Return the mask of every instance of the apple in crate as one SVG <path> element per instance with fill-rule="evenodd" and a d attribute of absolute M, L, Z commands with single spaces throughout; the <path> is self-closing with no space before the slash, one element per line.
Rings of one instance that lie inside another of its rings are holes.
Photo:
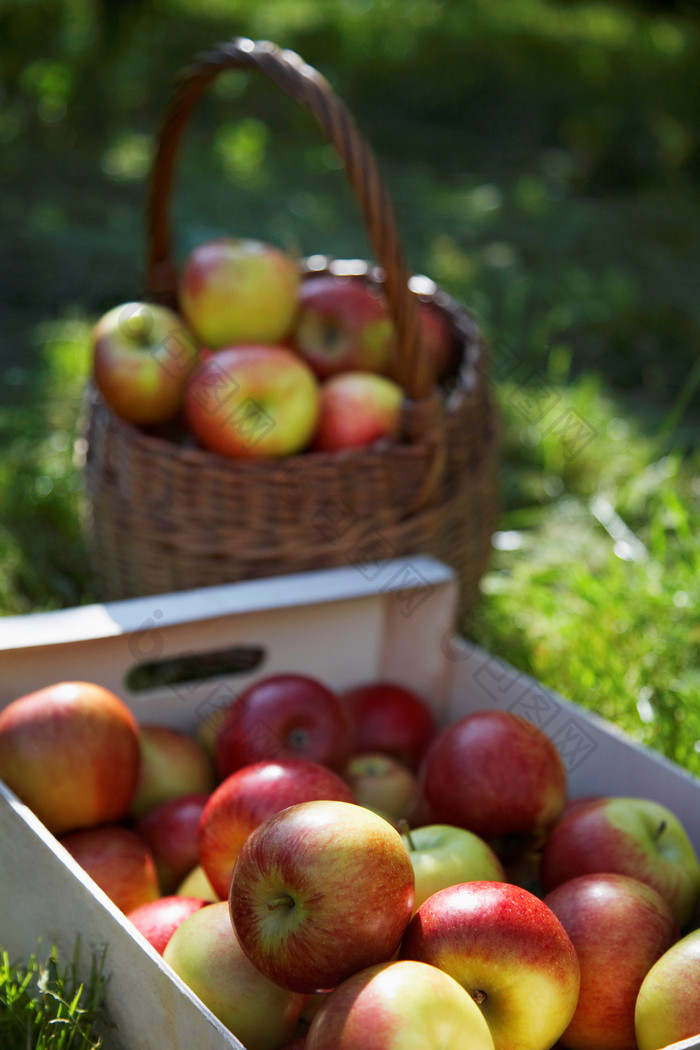
<path fill-rule="evenodd" d="M 119 417 L 131 423 L 145 425 L 163 423 L 173 418 L 182 406 L 186 382 L 198 361 L 199 349 L 191 333 L 179 316 L 165 306 L 141 302 L 128 302 L 112 308 L 99 319 L 92 331 L 93 379 L 104 400 Z"/>
<path fill-rule="evenodd" d="M 201 864 L 216 894 L 222 899 L 227 899 L 232 871 L 241 848 L 250 833 L 268 817 L 295 803 L 321 799 L 355 802 L 352 790 L 341 777 L 325 766 L 303 759 L 282 759 L 277 761 L 263 761 L 249 764 L 226 777 L 211 795 L 202 813 L 198 830 L 198 852 Z"/>
<path fill-rule="evenodd" d="M 199 862 L 198 841 L 198 832 L 201 816 L 211 793 L 191 793 L 167 799 L 153 806 L 134 822 L 133 828 L 149 849 L 156 867 L 161 894 L 172 894 Z"/>
<path fill-rule="evenodd" d="M 212 350 L 218 350 L 236 343 L 278 343 L 287 337 L 296 315 L 300 272 L 295 260 L 275 246 L 250 238 L 221 237 L 198 244 L 186 259 L 179 281 L 179 303 L 182 313 L 201 344 Z"/>
<path fill-rule="evenodd" d="M 320 398 L 317 380 L 310 369 L 297 354 L 285 346 L 248 343 L 230 346 L 204 358 L 189 378 L 185 392 L 184 413 L 186 424 L 202 446 L 225 457 L 249 460 L 278 458 L 299 453 L 309 445 L 317 427 Z"/>
<path fill-rule="evenodd" d="M 112 692 L 94 683 L 78 681 L 69 681 L 52 684 L 12 701 L 0 713 L 0 777 L 55 835 L 74 829 L 121 820 L 129 811 L 137 784 L 140 757 L 138 724 L 128 706 Z"/>
<path fill-rule="evenodd" d="M 364 448 L 382 439 L 392 439 L 398 434 L 404 396 L 402 388 L 390 378 L 365 371 L 349 371 L 329 378 L 321 384 L 320 393 L 319 417 L 313 442 L 312 449 L 319 452 L 335 452 L 347 449 Z"/>
<path fill-rule="evenodd" d="M 465 716 L 445 727 L 437 734 L 423 760 L 420 775 L 422 793 L 435 822 L 463 826 L 491 843 L 499 854 L 517 852 L 544 837 L 555 822 L 566 802 L 567 776 L 561 756 L 548 736 L 527 720 L 509 711 L 483 710 Z"/>
<path fill-rule="evenodd" d="M 272 759 L 299 758 L 320 763 L 338 771 L 343 770 L 352 750 L 353 743 L 352 728 L 346 712 L 337 695 L 317 678 L 304 674 L 282 673 L 263 677 L 254 682 L 229 706 L 219 723 L 214 743 L 214 753 L 217 776 L 222 779 L 238 769 L 253 762 Z"/>
<path fill-rule="evenodd" d="M 293 805 L 262 822 L 249 836 L 240 850 L 231 881 L 229 900 L 231 918 L 242 947 L 254 965 L 271 980 L 294 991 L 311 993 L 331 989 L 360 969 L 390 960 L 397 950 L 413 910 L 414 876 L 410 858 L 399 833 L 382 817 L 356 804 L 321 800 Z"/>
<path fill-rule="evenodd" d="M 645 975 L 656 961 L 678 938 L 678 929 L 669 906 L 657 891 L 644 883 L 624 875 L 604 873 L 582 876 L 572 879 L 545 895 L 544 900 L 564 926 L 577 952 L 581 973 L 581 985 L 576 1009 L 559 1042 L 568 1050 L 636 1050 L 634 1019 L 636 999 Z"/>
<path fill-rule="evenodd" d="M 679 927 L 684 928 L 694 914 L 700 898 L 700 865 L 695 849 L 678 817 L 667 807 L 651 799 L 632 797 L 606 797 L 574 808 L 552 831 L 543 846 L 540 864 L 540 880 L 545 893 L 575 876 L 603 871 L 622 874 L 641 880 L 656 889 L 669 903 Z"/>
<path fill-rule="evenodd" d="M 401 830 L 414 869 L 415 881 L 414 911 L 429 897 L 443 888 L 461 883 L 475 881 L 505 881 L 504 868 L 498 856 L 484 840 L 465 829 L 448 825 L 424 825 L 410 830 Z"/>
<path fill-rule="evenodd" d="M 176 895 L 201 897 L 211 902 L 216 901 L 221 899 L 214 890 L 201 864 L 197 864 L 185 877 L 175 891 Z"/>
<path fill-rule="evenodd" d="M 242 950 L 231 925 L 227 902 L 221 901 L 197 910 L 176 928 L 164 949 L 163 958 L 204 1004 L 244 1045 L 247 1050 L 277 1050 L 294 1035 L 299 1017 L 308 997 L 282 988 L 269 980 L 256 969 Z"/>
<path fill-rule="evenodd" d="M 173 933 L 183 921 L 196 911 L 210 903 L 207 899 L 174 895 L 166 895 L 145 903 L 127 913 L 127 917 L 151 945 L 162 955 L 165 948 Z"/>
<path fill-rule="evenodd" d="M 81 829 L 63 834 L 57 839 L 61 844 L 121 911 L 128 913 L 143 904 L 158 898 L 160 893 L 155 865 L 149 850 L 135 832 L 123 826 L 114 824 Z"/>
<path fill-rule="evenodd" d="M 412 1050 L 464 1050 L 493 1050 L 494 1043 L 484 1016 L 470 995 L 448 974 L 432 966 L 417 961 L 403 960 L 381 964 L 364 969 L 349 977 L 331 992 L 314 1017 L 306 1037 L 305 1050 L 383 1050 L 405 1048 Z"/>
<path fill-rule="evenodd" d="M 159 803 L 181 795 L 197 793 L 210 793 L 215 785 L 215 776 L 211 758 L 200 743 L 186 733 L 163 724 L 142 723 L 139 730 L 140 766 L 136 790 L 131 807 L 131 815 L 138 817 Z"/>
<path fill-rule="evenodd" d="M 444 970 L 464 987 L 482 1009 L 497 1050 L 549 1050 L 565 1030 L 575 1011 L 579 990 L 579 963 L 574 946 L 560 921 L 547 905 L 529 891 L 505 882 L 473 881 L 445 888 L 432 895 L 416 911 L 403 940 L 399 958 L 419 960 Z"/>
<path fill-rule="evenodd" d="M 638 1050 L 660 1050 L 670 1044 L 700 1035 L 700 929 L 695 929 L 670 947 L 653 965 L 647 973 L 640 987 L 635 1006 L 635 1031 Z"/>
<path fill-rule="evenodd" d="M 425 700 L 415 692 L 395 682 L 382 680 L 361 683 L 341 693 L 340 698 L 352 721 L 356 751 L 374 751 L 389 754 L 412 769 L 417 770 L 423 755 L 436 733 L 436 720 L 432 710 Z"/>
<path fill-rule="evenodd" d="M 417 799 L 418 783 L 416 774 L 392 756 L 377 752 L 360 752 L 350 757 L 342 776 L 349 785 L 358 804 L 374 810 L 392 822 L 405 819 L 412 810 Z"/>
<path fill-rule="evenodd" d="M 384 374 L 391 367 L 394 350 L 394 330 L 386 300 L 380 288 L 361 276 L 341 275 L 322 273 L 310 276 L 303 280 L 298 295 L 299 305 L 292 338 L 293 346 L 322 380 L 338 373 L 359 370 Z"/>

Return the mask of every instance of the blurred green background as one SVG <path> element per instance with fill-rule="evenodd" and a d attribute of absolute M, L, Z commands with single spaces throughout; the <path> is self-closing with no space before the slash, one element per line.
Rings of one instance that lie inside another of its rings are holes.
<path fill-rule="evenodd" d="M 199 51 L 237 35 L 264 38 L 293 49 L 328 77 L 375 149 L 392 196 L 411 268 L 427 274 L 466 304 L 488 337 L 504 430 L 502 521 L 471 636 L 579 702 L 600 712 L 694 771 L 700 770 L 700 542 L 699 411 L 700 255 L 700 20 L 696 3 L 644 0 L 146 0 L 0 0 L 0 173 L 0 376 L 0 608 L 7 614 L 88 602 L 94 595 L 79 525 L 80 477 L 72 458 L 93 321 L 107 308 L 141 294 L 147 176 L 158 127 L 176 72 Z M 308 116 L 263 80 L 229 73 L 208 92 L 185 139 L 172 209 L 180 259 L 200 239 L 227 233 L 261 237 L 298 252 L 367 257 L 369 250 L 343 172 Z M 555 405 L 580 415 L 592 439 L 575 451 L 553 425 Z"/>

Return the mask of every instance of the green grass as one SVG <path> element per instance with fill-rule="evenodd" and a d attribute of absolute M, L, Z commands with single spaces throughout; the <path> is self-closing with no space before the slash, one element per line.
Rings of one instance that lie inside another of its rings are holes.
<path fill-rule="evenodd" d="M 111 305 L 140 294 L 145 180 L 154 134 L 175 71 L 199 49 L 239 33 L 292 46 L 328 76 L 377 150 L 395 205 L 410 262 L 464 302 L 488 334 L 503 424 L 502 519 L 481 602 L 469 630 L 477 641 L 581 704 L 604 715 L 698 775 L 700 768 L 700 631 L 697 620 L 700 572 L 700 353 L 700 207 L 697 200 L 700 148 L 697 133 L 699 22 L 642 12 L 629 3 L 550 0 L 444 1 L 241 0 L 234 12 L 224 0 L 107 5 L 115 21 L 105 21 L 93 0 L 36 0 L 19 6 L 0 0 L 0 29 L 16 45 L 1 57 L 7 85 L 0 121 L 0 172 L 9 188 L 0 207 L 8 249 L 0 259 L 0 280 L 9 291 L 0 304 L 0 608 L 6 614 L 69 606 L 95 597 L 80 526 L 80 477 L 74 451 L 92 320 Z M 224 231 L 256 236 L 309 253 L 366 255 L 366 241 L 341 172 L 307 117 L 264 83 L 235 76 L 216 82 L 189 131 L 180 162 L 174 221 L 179 256 L 195 241 Z M 578 442 L 560 420 L 579 420 Z"/>
<path fill-rule="evenodd" d="M 44 962 L 34 953 L 26 960 L 12 961 L 6 951 L 0 949 L 0 1043 L 4 1050 L 101 1050 L 103 1039 L 98 1030 L 99 1023 L 106 1023 L 101 1011 L 105 985 L 101 964 L 93 963 L 87 982 L 83 983 L 77 977 L 79 954 L 78 945 L 70 964 L 60 960 L 55 945 Z"/>

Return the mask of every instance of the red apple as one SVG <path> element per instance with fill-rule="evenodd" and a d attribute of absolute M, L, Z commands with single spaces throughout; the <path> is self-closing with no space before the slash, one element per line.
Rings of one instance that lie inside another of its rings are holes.
<path fill-rule="evenodd" d="M 266 818 L 295 803 L 317 799 L 329 799 L 354 802 L 352 791 L 339 775 L 319 764 L 303 759 L 283 759 L 278 761 L 263 761 L 243 767 L 223 780 L 212 794 L 203 811 L 198 832 L 198 851 L 201 864 L 214 890 L 221 899 L 226 898 L 235 861 L 248 835 Z"/>
<path fill-rule="evenodd" d="M 432 710 L 424 699 L 412 690 L 391 681 L 371 681 L 356 686 L 340 694 L 340 698 L 349 713 L 353 725 L 356 751 L 376 751 L 391 755 L 412 769 L 417 770 L 423 756 L 436 731 L 436 720 Z"/>
<path fill-rule="evenodd" d="M 148 810 L 134 823 L 134 829 L 150 850 L 156 867 L 161 894 L 172 894 L 199 862 L 198 843 L 198 830 L 201 816 L 211 793 L 191 793 L 167 799 Z"/>
<path fill-rule="evenodd" d="M 527 890 L 504 882 L 476 881 L 450 886 L 433 894 L 418 908 L 406 932 L 399 958 L 420 960 L 445 970 L 469 992 L 483 1011 L 497 1050 L 547 1050 L 555 1044 L 573 1017 L 579 993 L 579 964 L 574 946 L 558 918 L 548 906 Z"/>
<path fill-rule="evenodd" d="M 700 1035 L 700 929 L 696 929 L 672 945 L 649 969 L 640 987 L 635 1006 L 635 1031 L 638 1050 L 658 1050 L 671 1044 Z"/>
<path fill-rule="evenodd" d="M 485 839 L 499 852 L 506 853 L 515 845 L 518 849 L 544 837 L 556 820 L 566 801 L 567 778 L 562 758 L 549 737 L 527 720 L 508 711 L 484 710 L 467 715 L 442 729 L 435 738 L 424 758 L 420 773 L 421 788 L 435 823 L 446 823 L 464 827 Z"/>
<path fill-rule="evenodd" d="M 275 459 L 302 452 L 310 443 L 319 421 L 320 395 L 317 380 L 307 365 L 291 350 L 285 346 L 248 343 L 228 347 L 202 361 L 189 379 L 185 393 L 184 412 L 187 425 L 202 446 L 225 457 L 248 460 Z"/>
<path fill-rule="evenodd" d="M 152 946 L 162 955 L 166 945 L 177 927 L 192 914 L 208 904 L 207 900 L 201 898 L 167 895 L 143 904 L 128 913 L 127 917 Z"/>
<path fill-rule="evenodd" d="M 350 803 L 323 800 L 300 803 L 287 808 L 264 821 L 247 838 L 238 856 L 231 881 L 229 900 L 232 921 L 242 947 L 254 965 L 272 981 L 292 990 L 309 993 L 332 988 L 364 967 L 390 960 L 397 949 L 412 913 L 414 897 L 414 876 L 410 858 L 400 835 L 387 821 L 365 808 Z"/>
<path fill-rule="evenodd" d="M 375 811 L 393 823 L 406 818 L 412 810 L 417 797 L 418 783 L 416 774 L 406 766 L 391 756 L 378 752 L 360 752 L 350 757 L 342 776 L 349 785 L 357 803 Z"/>
<path fill-rule="evenodd" d="M 636 1050 L 634 1018 L 636 999 L 644 977 L 656 960 L 678 939 L 678 929 L 669 906 L 658 893 L 646 884 L 622 875 L 604 873 L 573 878 L 546 895 L 544 901 L 558 917 L 576 948 L 581 970 L 581 984 L 577 1006 L 568 1026 L 561 1036 L 560 1043 L 569 1050 Z"/>
<path fill-rule="evenodd" d="M 92 683 L 77 681 L 53 684 L 12 701 L 0 714 L 0 777 L 36 814 L 55 835 L 77 828 L 121 820 L 127 813 L 135 793 L 140 761 L 138 724 L 126 704 L 110 691 Z"/>
<path fill-rule="evenodd" d="M 183 921 L 173 933 L 163 953 L 163 958 L 215 1016 L 250 1050 L 277 1050 L 294 1035 L 298 1019 L 307 997 L 291 992 L 272 983 L 255 968 L 241 949 L 231 924 L 227 902 L 219 902 L 200 909 Z"/>
<path fill-rule="evenodd" d="M 140 725 L 139 742 L 141 755 L 138 781 L 130 813 L 138 817 L 160 803 L 180 795 L 211 792 L 215 785 L 215 776 L 211 759 L 201 744 L 184 732 L 162 724 L 147 724 Z"/>
<path fill-rule="evenodd" d="M 112 308 L 99 319 L 92 331 L 93 375 L 95 384 L 106 402 L 118 416 L 127 421 L 142 425 L 163 423 L 173 418 L 182 406 L 186 382 L 198 362 L 198 347 L 191 333 L 177 314 L 162 305 L 139 302 L 128 302 Z"/>
<path fill-rule="evenodd" d="M 322 682 L 309 675 L 287 673 L 265 676 L 251 684 L 229 708 L 219 724 L 214 745 L 215 763 L 218 777 L 222 779 L 243 766 L 261 760 L 301 758 L 323 764 L 340 771 L 344 768 L 353 747 L 352 729 L 346 713 L 336 694 Z"/>
<path fill-rule="evenodd" d="M 143 904 L 158 898 L 160 893 L 155 865 L 148 849 L 136 833 L 125 827 L 115 824 L 70 831 L 58 837 L 60 842 L 93 880 L 123 913 L 128 913 Z"/>
<path fill-rule="evenodd" d="M 540 882 L 545 893 L 573 877 L 599 872 L 611 872 L 633 877 L 653 887 L 668 901 L 679 926 L 683 928 L 692 917 L 700 899 L 700 864 L 695 850 L 678 817 L 665 806 L 650 799 L 629 797 L 606 797 L 575 808 L 557 824 L 543 845 L 540 863 Z"/>
<path fill-rule="evenodd" d="M 418 315 L 419 321 L 419 337 L 427 365 L 434 380 L 438 382 L 448 373 L 452 365 L 455 352 L 455 336 L 451 325 L 447 317 L 435 306 L 428 302 L 420 302 Z"/>
<path fill-rule="evenodd" d="M 291 329 L 296 313 L 300 273 L 296 261 L 276 247 L 253 239 L 222 237 L 198 245 L 190 253 L 183 268 L 179 284 L 180 307 L 185 318 L 201 343 L 213 351 L 236 343 L 276 343 L 285 339 Z"/>
<path fill-rule="evenodd" d="M 312 446 L 313 450 L 321 452 L 335 452 L 346 449 L 367 447 L 381 439 L 392 439 L 398 434 L 402 406 L 404 397 L 402 388 L 390 378 L 365 371 L 348 371 L 325 380 L 321 385 L 318 422 Z"/>
<path fill-rule="evenodd" d="M 483 1015 L 470 995 L 451 976 L 436 968 L 417 961 L 403 960 L 377 965 L 354 974 L 333 990 L 320 1008 L 309 1029 L 305 1044 L 307 1050 L 458 1050 L 493 1050 L 494 1043 Z"/>
<path fill-rule="evenodd" d="M 299 292 L 299 307 L 292 337 L 294 346 L 320 379 L 351 370 L 384 373 L 391 367 L 394 350 L 394 330 L 386 300 L 380 288 L 361 276 L 347 276 L 325 273 L 309 276 L 302 282 Z"/>

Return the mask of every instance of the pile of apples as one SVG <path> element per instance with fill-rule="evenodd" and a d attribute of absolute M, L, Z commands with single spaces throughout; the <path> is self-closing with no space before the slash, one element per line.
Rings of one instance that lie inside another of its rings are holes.
<path fill-rule="evenodd" d="M 655 1050 L 700 1032 L 700 862 L 681 822 L 669 808 L 643 797 L 569 797 L 565 767 L 553 742 L 539 728 L 505 709 L 479 710 L 440 726 L 425 698 L 394 682 L 373 681 L 338 692 L 314 676 L 288 673 L 259 677 L 234 701 L 190 732 L 158 724 L 140 724 L 119 696 L 91 682 L 60 682 L 16 699 L 0 713 L 0 774 L 196 995 L 251 1050 L 433 1050 L 437 1047 L 479 1050 Z"/>
<path fill-rule="evenodd" d="M 398 431 L 403 392 L 397 381 L 394 329 L 388 305 L 379 285 L 361 274 L 325 268 L 323 259 L 309 260 L 305 278 L 297 260 L 276 247 L 253 239 L 223 237 L 200 244 L 190 253 L 178 276 L 178 313 L 160 305 L 134 301 L 113 307 L 97 321 L 92 334 L 93 379 L 105 402 L 124 420 L 142 426 L 168 426 L 172 434 L 226 457 L 253 460 L 278 458 L 305 452 L 335 452 L 393 439 Z M 419 336 L 435 382 L 446 373 L 454 353 L 454 337 L 447 318 L 425 298 L 418 303 Z"/>

